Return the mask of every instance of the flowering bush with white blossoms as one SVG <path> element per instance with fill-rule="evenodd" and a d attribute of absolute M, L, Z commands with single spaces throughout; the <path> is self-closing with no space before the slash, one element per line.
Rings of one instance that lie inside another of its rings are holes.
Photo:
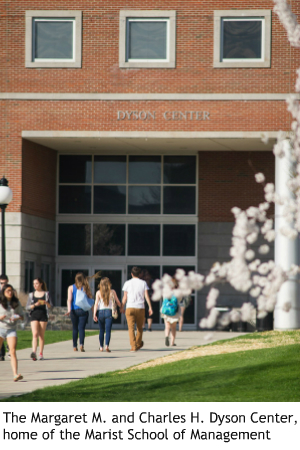
<path fill-rule="evenodd" d="M 265 201 L 256 207 L 249 207 L 245 212 L 235 206 L 232 210 L 235 220 L 230 251 L 231 260 L 225 263 L 215 263 L 206 277 L 193 272 L 185 273 L 182 269 L 178 269 L 175 276 L 179 285 L 176 290 L 170 276 L 166 275 L 160 280 L 156 280 L 152 285 L 154 292 L 152 299 L 157 301 L 164 297 L 169 297 L 174 294 L 179 298 L 190 294 L 195 290 L 199 290 L 205 286 L 212 286 L 207 297 L 206 307 L 209 311 L 208 317 L 201 319 L 200 328 L 214 328 L 218 322 L 223 328 L 231 322 L 248 321 L 253 317 L 254 306 L 250 303 L 244 303 L 239 311 L 235 309 L 221 316 L 216 307 L 219 291 L 215 286 L 219 283 L 227 282 L 238 291 L 249 294 L 256 299 L 258 314 L 258 318 L 262 318 L 275 309 L 276 297 L 281 287 L 291 276 L 295 276 L 300 272 L 300 268 L 295 265 L 285 271 L 273 261 L 261 262 L 254 249 L 248 248 L 257 242 L 260 235 L 269 243 L 274 241 L 276 236 L 273 219 L 266 215 L 272 204 L 283 206 L 283 216 L 287 225 L 280 228 L 279 232 L 290 239 L 295 239 L 300 231 L 300 109 L 299 102 L 293 95 L 287 100 L 289 110 L 293 118 L 292 133 L 289 137 L 291 146 L 291 157 L 295 164 L 295 172 L 288 183 L 288 188 L 293 195 L 289 198 L 281 198 L 275 191 L 274 183 L 265 183 L 265 177 L 261 172 L 255 175 L 256 182 L 263 185 Z M 275 4 L 274 10 L 285 28 L 291 45 L 300 48 L 300 27 L 286 0 L 273 0 Z M 285 154 L 284 141 L 287 137 L 285 132 L 280 132 L 273 152 L 276 157 L 283 158 Z M 259 246 L 258 255 L 267 255 L 270 249 L 269 245 L 266 243 Z M 296 92 L 300 92 L 300 67 L 297 71 Z M 287 302 L 281 307 L 285 311 L 290 311 L 291 303 Z M 266 133 L 263 137 L 264 142 L 269 141 Z"/>

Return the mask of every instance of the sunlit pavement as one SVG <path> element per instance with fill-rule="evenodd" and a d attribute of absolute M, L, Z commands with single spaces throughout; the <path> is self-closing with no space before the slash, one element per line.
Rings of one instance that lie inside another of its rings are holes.
<path fill-rule="evenodd" d="M 44 353 L 45 360 L 33 362 L 30 358 L 31 349 L 17 351 L 19 366 L 19 372 L 25 378 L 19 382 L 13 382 L 13 377 L 10 362 L 7 356 L 5 361 L 0 363 L 0 399 L 14 395 L 19 395 L 49 386 L 59 385 L 78 380 L 96 374 L 123 369 L 176 352 L 184 350 L 196 345 L 202 345 L 219 340 L 228 339 L 244 334 L 236 332 L 213 332 L 210 340 L 205 340 L 209 332 L 189 331 L 177 333 L 176 340 L 177 347 L 165 347 L 164 331 L 143 332 L 144 347 L 140 350 L 131 354 L 127 330 L 113 331 L 110 345 L 111 353 L 99 352 L 99 343 L 97 335 L 86 338 L 85 343 L 85 352 L 73 352 L 72 340 L 45 346 Z"/>

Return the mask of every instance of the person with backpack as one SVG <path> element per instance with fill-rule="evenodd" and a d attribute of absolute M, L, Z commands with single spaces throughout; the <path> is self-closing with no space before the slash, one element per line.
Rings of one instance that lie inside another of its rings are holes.
<path fill-rule="evenodd" d="M 80 352 L 85 352 L 84 346 L 85 334 L 85 329 L 88 321 L 89 315 L 89 311 L 82 308 L 76 305 L 76 300 L 77 290 L 84 292 L 88 298 L 88 299 L 92 299 L 92 296 L 88 279 L 82 272 L 78 272 L 75 277 L 75 284 L 68 286 L 68 300 L 67 298 L 68 311 L 65 315 L 70 315 L 73 327 L 73 350 L 78 352 L 78 333 L 79 335 Z"/>
<path fill-rule="evenodd" d="M 174 295 L 169 299 L 167 298 L 163 299 L 161 310 L 161 316 L 164 320 L 165 326 L 165 345 L 169 347 L 170 343 L 169 337 L 171 333 L 171 346 L 176 346 L 175 342 L 176 332 L 176 326 L 180 319 L 179 301 Z M 178 286 L 178 281 L 174 278 L 172 279 L 175 290 Z"/>
<path fill-rule="evenodd" d="M 37 344 L 39 338 L 39 355 L 38 360 L 44 360 L 43 354 L 45 339 L 44 341 L 45 332 L 47 327 L 48 319 L 48 309 L 53 307 L 52 302 L 45 282 L 40 278 L 35 278 L 33 281 L 34 292 L 30 293 L 27 301 L 26 310 L 30 312 L 30 316 L 32 335 L 32 351 L 30 356 L 33 361 L 37 361 Z"/>

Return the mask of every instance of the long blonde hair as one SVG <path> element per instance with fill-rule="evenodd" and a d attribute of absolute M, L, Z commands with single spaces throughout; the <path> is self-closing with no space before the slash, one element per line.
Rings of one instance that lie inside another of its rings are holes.
<path fill-rule="evenodd" d="M 99 284 L 100 293 L 101 299 L 102 299 L 105 306 L 108 306 L 109 304 L 110 297 L 111 293 L 111 287 L 112 285 L 110 280 L 106 277 L 105 277 L 103 278 L 102 278 Z"/>
<path fill-rule="evenodd" d="M 76 274 L 75 279 L 75 284 L 77 289 L 81 289 L 82 286 L 84 290 L 88 297 L 91 298 L 92 296 L 89 284 L 88 277 L 83 274 L 84 273 L 80 272 Z"/>

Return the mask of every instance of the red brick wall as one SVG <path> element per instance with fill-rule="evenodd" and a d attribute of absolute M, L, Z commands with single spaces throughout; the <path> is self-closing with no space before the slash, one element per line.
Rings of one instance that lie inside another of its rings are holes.
<path fill-rule="evenodd" d="M 24 213 L 54 220 L 56 211 L 55 209 L 56 201 L 56 166 L 57 156 L 55 151 L 35 143 L 23 139 L 22 152 L 23 165 L 22 168 L 22 202 L 21 211 Z"/>
<path fill-rule="evenodd" d="M 49 1 L 19 0 L 3 2 L 1 8 L 2 23 L 0 29 L 0 66 L 3 70 L 1 80 L 0 91 L 7 92 L 164 92 L 198 93 L 223 92 L 229 93 L 240 92 L 253 92 L 284 93 L 293 91 L 295 77 L 294 72 L 299 63 L 299 53 L 297 49 L 290 50 L 285 31 L 274 13 L 272 15 L 272 68 L 256 69 L 213 69 L 213 10 L 232 9 L 273 9 L 274 4 L 272 0 L 146 0 L 142 2 L 134 0 L 120 1 L 103 0 L 99 2 L 73 0 L 69 1 L 53 0 Z M 175 10 L 177 15 L 176 69 L 119 69 L 119 13 L 120 9 L 167 10 Z M 25 69 L 25 10 L 78 10 L 83 12 L 83 53 L 81 69 Z M 300 17 L 300 1 L 292 1 L 292 9 Z"/>
<path fill-rule="evenodd" d="M 231 208 L 236 206 L 244 210 L 251 206 L 258 206 L 259 203 L 264 201 L 264 194 L 263 185 L 256 183 L 254 175 L 259 172 L 263 172 L 266 177 L 266 182 L 274 182 L 275 172 L 275 160 L 273 154 L 269 152 L 199 152 L 199 221 L 204 222 L 230 222 L 235 221 L 231 212 Z M 273 207 L 268 213 L 274 214 Z"/>

